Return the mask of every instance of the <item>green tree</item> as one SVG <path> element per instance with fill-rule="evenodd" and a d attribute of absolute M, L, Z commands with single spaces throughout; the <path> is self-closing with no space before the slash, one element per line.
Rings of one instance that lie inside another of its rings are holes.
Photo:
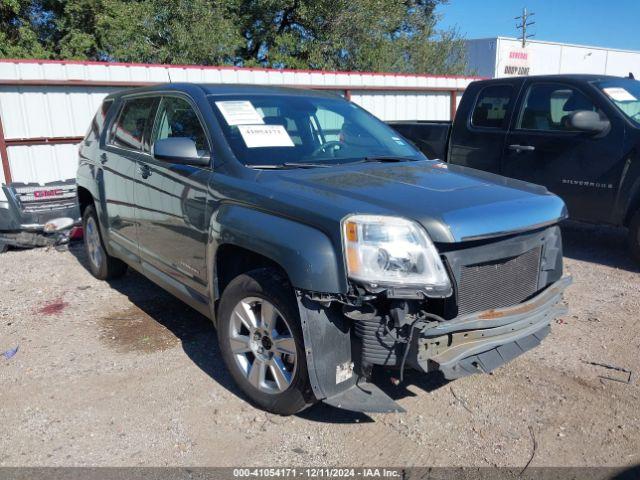
<path fill-rule="evenodd" d="M 45 58 L 49 56 L 48 46 L 46 40 L 40 36 L 38 19 L 39 13 L 33 2 L 21 0 L 0 0 L 0 57 L 29 58 Z"/>
<path fill-rule="evenodd" d="M 240 59 L 247 64 L 280 67 L 300 67 L 345 70 L 360 70 L 444 73 L 462 73 L 465 68 L 464 45 L 457 32 L 450 30 L 441 32 L 436 29 L 437 17 L 434 9 L 447 0 L 240 0 L 236 14 L 240 20 L 246 45 L 240 52 Z"/>
<path fill-rule="evenodd" d="M 109 7 L 99 20 L 98 33 L 106 56 L 123 61 L 216 65 L 232 63 L 238 50 L 243 42 L 233 18 L 225 7 L 218 2 L 212 2 L 205 0 L 178 0 L 171 2 L 156 0 L 141 2 L 127 2 L 108 0 Z"/>
<path fill-rule="evenodd" d="M 0 56 L 111 60 L 130 62 L 173 63 L 216 65 L 227 64 L 281 68 L 298 68 L 388 71 L 443 74 L 461 73 L 465 70 L 464 46 L 456 30 L 438 31 L 436 7 L 448 0 L 110 0 L 0 0 Z"/>

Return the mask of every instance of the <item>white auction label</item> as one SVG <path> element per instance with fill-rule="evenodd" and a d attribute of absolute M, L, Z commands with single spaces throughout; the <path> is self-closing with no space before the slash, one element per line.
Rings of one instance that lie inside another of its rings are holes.
<path fill-rule="evenodd" d="M 608 88 L 604 88 L 603 90 L 609 97 L 615 101 L 621 101 L 619 102 L 628 101 L 637 101 L 637 98 L 625 89 L 621 87 L 612 87 Z"/>
<path fill-rule="evenodd" d="M 227 124 L 231 126 L 236 125 L 249 125 L 264 124 L 263 118 L 250 101 L 216 101 L 216 105 L 224 117 Z"/>
<path fill-rule="evenodd" d="M 238 128 L 248 148 L 267 147 L 294 147 L 294 143 L 283 125 L 240 125 Z"/>

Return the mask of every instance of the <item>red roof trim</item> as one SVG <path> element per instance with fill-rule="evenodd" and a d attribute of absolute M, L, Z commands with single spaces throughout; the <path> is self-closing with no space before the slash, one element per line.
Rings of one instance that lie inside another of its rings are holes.
<path fill-rule="evenodd" d="M 0 63 L 12 63 L 23 64 L 27 63 L 36 64 L 82 65 L 87 66 L 93 65 L 102 66 L 121 66 L 130 67 L 163 68 L 188 69 L 204 70 L 208 69 L 219 70 L 246 71 L 287 73 L 300 73 L 330 75 L 336 74 L 381 76 L 425 78 L 441 78 L 452 79 L 475 80 L 483 79 L 485 77 L 472 76 L 450 75 L 409 74 L 403 73 L 381 72 L 353 71 L 332 71 L 301 69 L 277 69 L 257 67 L 240 67 L 224 65 L 220 66 L 188 65 L 162 64 L 136 63 L 112 62 L 88 61 L 66 60 L 32 59 L 0 59 Z"/>

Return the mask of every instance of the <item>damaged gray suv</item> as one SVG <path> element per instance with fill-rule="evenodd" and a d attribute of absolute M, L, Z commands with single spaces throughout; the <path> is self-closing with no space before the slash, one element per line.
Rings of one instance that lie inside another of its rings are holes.
<path fill-rule="evenodd" d="M 558 222 L 567 216 L 563 202 L 542 187 L 428 159 L 407 141 L 366 111 L 339 97 L 312 91 L 252 86 L 175 84 L 119 92 L 106 98 L 81 146 L 77 182 L 90 269 L 97 278 L 107 280 L 123 275 L 130 266 L 214 321 L 222 358 L 241 390 L 257 405 L 276 414 L 293 414 L 318 401 L 354 411 L 393 411 L 402 409 L 370 380 L 375 368 L 414 369 L 426 373 L 439 371 L 447 380 L 492 370 L 541 343 L 555 317 L 564 313 L 560 297 L 571 280 L 562 276 L 562 243 Z"/>

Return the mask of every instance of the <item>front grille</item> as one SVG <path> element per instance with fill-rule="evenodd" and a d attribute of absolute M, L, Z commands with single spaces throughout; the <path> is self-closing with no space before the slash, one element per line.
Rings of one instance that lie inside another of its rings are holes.
<path fill-rule="evenodd" d="M 56 183 L 43 186 L 24 185 L 18 186 L 16 185 L 12 186 L 16 198 L 20 203 L 24 212 L 31 213 L 37 213 L 44 212 L 72 207 L 76 204 L 76 189 L 75 185 L 67 183 Z"/>
<path fill-rule="evenodd" d="M 463 266 L 461 272 L 458 284 L 458 315 L 498 308 L 509 307 L 522 302 L 537 292 L 541 247 L 537 247 L 518 256 L 479 264 Z"/>

